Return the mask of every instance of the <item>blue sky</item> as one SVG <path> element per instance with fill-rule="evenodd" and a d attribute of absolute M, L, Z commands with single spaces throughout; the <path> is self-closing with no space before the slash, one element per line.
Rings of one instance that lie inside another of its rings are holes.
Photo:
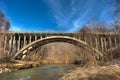
<path fill-rule="evenodd" d="M 0 0 L 0 10 L 2 10 L 5 14 L 8 19 L 9 17 L 9 19 L 11 23 L 11 31 L 34 31 L 45 32 L 43 31 L 50 32 L 48 31 L 65 32 L 76 31 L 81 28 L 81 26 L 91 21 L 101 22 L 105 21 L 109 21 L 108 22 L 112 20 L 111 14 L 115 4 L 115 0 Z"/>

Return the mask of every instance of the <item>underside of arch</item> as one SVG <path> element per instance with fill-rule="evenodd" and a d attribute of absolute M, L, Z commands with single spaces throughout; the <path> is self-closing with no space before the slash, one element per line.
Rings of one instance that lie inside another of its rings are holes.
<path fill-rule="evenodd" d="M 37 40 L 31 43 L 24 47 L 20 50 L 18 51 L 14 57 L 14 59 L 21 59 L 23 55 L 27 55 L 27 52 L 31 50 L 46 44 L 48 43 L 57 42 L 64 42 L 72 44 L 81 48 L 90 52 L 90 53 L 94 53 L 95 56 L 96 54 L 98 58 L 98 56 L 101 57 L 104 55 L 96 49 L 90 46 L 86 43 L 82 41 L 71 37 L 63 36 L 51 36 L 53 37 L 48 37 Z"/>

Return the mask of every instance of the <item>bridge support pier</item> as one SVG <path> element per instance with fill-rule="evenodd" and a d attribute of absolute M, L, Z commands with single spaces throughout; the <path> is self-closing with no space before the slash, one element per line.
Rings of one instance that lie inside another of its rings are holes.
<path fill-rule="evenodd" d="M 7 36 L 5 36 L 4 48 L 4 53 L 7 45 Z"/>
<path fill-rule="evenodd" d="M 15 36 L 13 36 L 13 43 L 12 52 L 16 52 L 17 51 L 16 40 Z"/>
<path fill-rule="evenodd" d="M 96 49 L 98 50 L 98 40 L 99 39 L 95 38 Z"/>
<path fill-rule="evenodd" d="M 24 36 L 24 42 L 23 40 L 24 44 L 24 48 L 26 45 L 26 36 Z"/>
<path fill-rule="evenodd" d="M 109 38 L 109 45 L 111 49 L 112 47 L 112 41 L 110 37 Z"/>
<path fill-rule="evenodd" d="M 32 39 L 30 35 L 29 38 L 29 43 L 31 43 Z"/>
<path fill-rule="evenodd" d="M 13 36 L 10 37 L 10 42 L 9 53 L 10 54 L 12 50 L 13 42 Z"/>
<path fill-rule="evenodd" d="M 115 37 L 114 39 L 114 45 L 116 46 L 117 45 L 117 41 Z"/>
<path fill-rule="evenodd" d="M 35 40 L 37 40 L 37 36 L 35 36 Z"/>
<path fill-rule="evenodd" d="M 40 36 L 40 39 L 42 39 L 42 36 Z"/>
<path fill-rule="evenodd" d="M 84 37 L 84 41 L 87 42 L 86 39 L 86 37 Z"/>
<path fill-rule="evenodd" d="M 21 40 L 20 42 L 21 36 L 19 36 L 18 43 L 17 51 L 18 50 L 19 52 L 20 48 L 20 44 Z"/>
<path fill-rule="evenodd" d="M 104 37 L 104 51 L 108 50 L 107 49 L 106 37 L 105 39 Z"/>
<path fill-rule="evenodd" d="M 104 50 L 103 38 L 101 36 L 101 51 L 105 51 Z"/>

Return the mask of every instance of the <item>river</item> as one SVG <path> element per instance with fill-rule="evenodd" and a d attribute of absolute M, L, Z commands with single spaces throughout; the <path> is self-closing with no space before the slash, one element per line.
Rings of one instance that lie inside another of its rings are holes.
<path fill-rule="evenodd" d="M 0 80 L 56 80 L 60 78 L 65 72 L 72 69 L 76 67 L 75 65 L 51 65 L 47 66 L 49 65 L 45 65 L 40 67 L 27 69 L 15 71 L 14 72 L 4 73 L 0 75 Z"/>

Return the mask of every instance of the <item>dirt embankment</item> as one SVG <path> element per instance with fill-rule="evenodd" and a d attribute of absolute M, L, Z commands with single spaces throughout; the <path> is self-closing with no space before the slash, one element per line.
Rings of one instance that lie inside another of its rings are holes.
<path fill-rule="evenodd" d="M 5 72 L 9 72 L 17 70 L 26 69 L 34 67 L 40 66 L 40 64 L 36 62 L 27 62 L 19 61 L 15 61 L 15 63 L 6 63 L 0 64 L 0 74 Z"/>
<path fill-rule="evenodd" d="M 74 70 L 71 71 L 66 74 L 61 78 L 58 80 L 120 80 L 120 65 L 116 64 L 117 65 L 103 66 L 98 66 L 84 67 L 79 67 Z"/>

